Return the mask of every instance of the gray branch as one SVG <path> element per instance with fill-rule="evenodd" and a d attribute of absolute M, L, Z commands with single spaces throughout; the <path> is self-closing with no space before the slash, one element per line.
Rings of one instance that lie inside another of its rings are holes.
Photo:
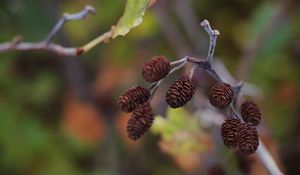
<path fill-rule="evenodd" d="M 205 30 L 208 34 L 210 38 L 210 45 L 208 55 L 206 60 L 204 61 L 202 60 L 198 61 L 194 59 L 188 59 L 188 60 L 196 62 L 197 65 L 207 71 L 211 73 L 216 80 L 222 80 L 221 76 L 217 74 L 217 73 L 212 66 L 212 62 L 214 51 L 215 46 L 216 44 L 216 40 L 219 33 L 217 30 L 212 30 L 208 21 L 204 20 L 201 24 L 201 25 Z M 256 153 L 262 163 L 270 174 L 275 175 L 283 175 L 283 174 L 279 169 L 274 160 L 270 154 L 265 147 L 261 140 L 260 139 L 260 144 Z M 238 93 L 241 89 L 243 85 L 242 81 L 236 85 L 233 85 L 233 86 L 235 90 L 235 97 L 236 99 Z M 234 113 L 238 116 L 239 116 L 237 112 L 234 109 L 233 105 L 231 103 L 231 108 Z"/>
<path fill-rule="evenodd" d="M 70 56 L 76 56 L 82 54 L 83 51 L 81 47 L 65 47 L 58 44 L 52 43 L 51 42 L 52 39 L 63 26 L 66 21 L 78 20 L 86 18 L 88 14 L 92 14 L 96 13 L 94 8 L 90 6 L 86 6 L 82 11 L 77 13 L 71 14 L 64 14 L 63 16 L 57 23 L 51 31 L 47 36 L 45 40 L 38 42 L 26 42 L 22 41 L 22 37 L 18 36 L 13 39 L 12 41 L 3 43 L 0 43 L 0 53 L 3 53 L 9 51 L 21 51 L 38 50 L 47 51 L 55 53 L 59 55 Z"/>
<path fill-rule="evenodd" d="M 204 70 L 209 74 L 217 81 L 225 82 L 224 81 L 224 79 L 217 73 L 213 67 L 211 62 L 209 60 L 205 60 L 197 58 L 191 57 L 186 56 L 187 60 L 188 61 L 194 64 L 196 64 L 196 65 Z"/>
<path fill-rule="evenodd" d="M 208 21 L 209 20 L 203 20 L 205 21 L 201 22 L 201 25 L 207 33 L 209 35 L 210 39 L 209 49 L 207 57 L 207 61 L 211 64 L 213 60 L 214 52 L 215 48 L 218 35 L 220 35 L 220 32 L 217 30 L 213 30 L 210 25 Z"/>
<path fill-rule="evenodd" d="M 91 6 L 87 5 L 82 11 L 77 13 L 71 14 L 65 13 L 61 18 L 56 24 L 51 31 L 47 36 L 45 40 L 43 41 L 47 44 L 49 44 L 53 38 L 57 33 L 63 26 L 66 23 L 64 22 L 71 21 L 84 19 L 90 14 L 94 14 L 96 13 L 96 9 Z"/>

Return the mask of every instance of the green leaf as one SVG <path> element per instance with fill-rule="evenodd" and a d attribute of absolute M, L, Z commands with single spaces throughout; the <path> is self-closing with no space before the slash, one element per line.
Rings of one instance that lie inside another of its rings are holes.
<path fill-rule="evenodd" d="M 151 0 L 127 0 L 127 1 L 124 13 L 123 15 L 118 22 L 113 32 L 112 37 L 113 38 L 115 38 L 120 35 L 124 36 L 125 35 L 133 28 L 137 26 L 142 22 L 142 18 L 149 4 L 149 1 Z"/>

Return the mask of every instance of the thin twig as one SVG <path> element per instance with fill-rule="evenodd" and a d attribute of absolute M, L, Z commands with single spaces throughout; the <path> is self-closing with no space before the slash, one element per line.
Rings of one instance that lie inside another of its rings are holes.
<path fill-rule="evenodd" d="M 230 110 L 234 115 L 234 116 L 242 121 L 242 118 L 241 117 L 234 107 L 232 103 L 230 105 Z"/>
<path fill-rule="evenodd" d="M 180 64 L 186 61 L 187 59 L 185 56 L 184 58 L 174 61 L 173 61 L 169 64 L 172 66 L 176 65 L 180 63 Z"/>
<path fill-rule="evenodd" d="M 65 23 L 66 22 L 76 20 L 84 19 L 90 14 L 94 14 L 96 13 L 96 9 L 94 7 L 87 5 L 82 11 L 77 13 L 71 14 L 65 13 L 61 18 L 56 24 L 51 31 L 47 36 L 45 40 L 43 41 L 47 44 L 49 44 L 51 42 L 53 38 L 61 28 L 62 28 Z"/>
<path fill-rule="evenodd" d="M 4 43 L 0 44 L 0 53 L 1 53 L 14 50 L 17 51 L 27 51 L 34 50 L 38 51 L 39 50 L 52 52 L 56 53 L 60 55 L 71 56 L 75 56 L 80 54 L 81 50 L 80 48 L 70 47 L 64 47 L 60 45 L 52 43 L 50 43 L 47 45 L 43 42 L 32 43 L 30 42 L 22 42 L 15 44 L 17 43 L 11 42 L 6 42 L 8 43 Z"/>
<path fill-rule="evenodd" d="M 156 82 L 152 83 L 149 87 L 150 92 L 151 96 L 151 99 L 155 93 L 155 92 L 162 82 L 170 75 L 176 71 L 182 68 L 187 62 L 187 61 L 185 58 L 184 61 L 180 64 L 172 69 L 165 78 L 162 79 Z"/>
<path fill-rule="evenodd" d="M 201 22 L 201 25 L 207 33 L 209 35 L 210 39 L 209 49 L 207 57 L 207 61 L 211 64 L 212 64 L 214 53 L 215 48 L 218 35 L 220 35 L 220 32 L 217 30 L 213 30 L 210 25 L 208 21 L 209 20 L 203 20 L 205 21 Z"/>
<path fill-rule="evenodd" d="M 235 97 L 232 102 L 232 107 L 234 107 L 235 108 L 237 104 L 237 101 L 240 95 L 241 96 L 243 95 L 240 93 L 243 86 L 244 86 L 244 82 L 242 81 L 240 81 L 237 85 L 233 87 L 233 88 L 235 92 Z"/>
<path fill-rule="evenodd" d="M 194 73 L 195 71 L 198 67 L 199 66 L 194 64 L 190 70 L 189 77 L 189 79 L 193 79 Z"/>
<path fill-rule="evenodd" d="M 22 41 L 22 37 L 15 37 L 12 41 L 3 43 L 0 43 L 0 53 L 2 53 L 10 51 L 28 51 L 32 50 L 39 51 L 46 51 L 55 53 L 59 55 L 68 56 L 76 56 L 80 55 L 85 52 L 87 52 L 81 47 L 65 47 L 61 45 L 53 43 L 50 42 L 57 33 L 63 26 L 65 22 L 70 21 L 84 19 L 90 14 L 95 14 L 95 10 L 96 11 L 93 7 L 89 6 L 85 6 L 85 8 L 81 11 L 77 13 L 71 14 L 64 14 L 63 16 L 56 24 L 47 36 L 43 41 L 35 42 L 26 42 Z M 104 33 L 104 34 L 100 36 L 102 40 L 100 41 L 99 40 L 99 36 L 97 42 L 99 43 L 104 40 L 108 38 L 107 33 Z M 90 47 L 89 46 L 88 50 L 92 48 Z M 95 46 L 94 42 L 92 46 Z"/>

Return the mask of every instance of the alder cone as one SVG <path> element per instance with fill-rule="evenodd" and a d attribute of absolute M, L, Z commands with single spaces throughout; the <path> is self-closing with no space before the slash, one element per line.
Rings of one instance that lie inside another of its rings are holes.
<path fill-rule="evenodd" d="M 127 129 L 128 137 L 132 140 L 136 140 L 138 139 L 148 131 L 152 124 L 154 119 L 152 109 L 149 103 L 145 103 L 136 107 L 127 123 Z"/>
<path fill-rule="evenodd" d="M 185 105 L 193 96 L 195 92 L 196 87 L 196 83 L 193 80 L 189 79 L 189 77 L 184 76 L 174 82 L 173 84 L 168 90 L 166 94 L 166 100 L 170 107 L 175 108 L 181 107 Z"/>
<path fill-rule="evenodd" d="M 122 94 L 119 98 L 118 103 L 123 111 L 126 112 L 130 112 L 136 108 L 139 104 L 143 104 L 144 103 L 149 99 L 150 95 L 150 93 L 148 89 L 142 87 L 137 85 L 129 89 Z"/>
<path fill-rule="evenodd" d="M 229 105 L 233 99 L 234 93 L 233 89 L 232 89 L 231 85 L 230 85 L 226 83 L 220 82 L 216 84 L 215 84 L 210 91 L 209 96 L 210 103 L 215 107 L 220 108 L 224 108 L 228 106 L 230 106 Z"/>
<path fill-rule="evenodd" d="M 142 69 L 142 74 L 144 79 L 149 82 L 155 82 L 163 78 L 170 72 L 171 68 L 170 62 L 163 56 L 156 56 L 151 59 L 151 60 L 144 63 Z"/>
<path fill-rule="evenodd" d="M 239 119 L 229 118 L 230 119 L 226 119 L 224 123 L 221 126 L 221 136 L 223 140 L 224 145 L 225 145 L 230 148 L 235 148 L 237 145 L 237 139 L 236 134 L 238 130 L 239 125 L 241 124 Z"/>
<path fill-rule="evenodd" d="M 257 126 L 260 122 L 261 118 L 261 114 L 259 108 L 254 102 L 250 101 L 248 101 L 244 102 L 241 106 L 241 114 L 244 121 L 247 122 L 251 123 L 255 126 Z"/>
<path fill-rule="evenodd" d="M 259 145 L 258 133 L 254 125 L 250 123 L 242 123 L 241 125 L 240 123 L 237 133 L 237 141 L 239 149 L 242 153 L 248 155 L 254 153 L 257 149 Z"/>

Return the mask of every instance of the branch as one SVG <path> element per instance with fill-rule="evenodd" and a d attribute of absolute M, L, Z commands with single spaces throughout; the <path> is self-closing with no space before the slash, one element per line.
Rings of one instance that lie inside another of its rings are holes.
<path fill-rule="evenodd" d="M 51 43 L 52 40 L 57 33 L 63 26 L 66 22 L 71 21 L 85 19 L 88 15 L 93 14 L 95 14 L 96 10 L 93 7 L 89 6 L 85 6 L 85 8 L 81 11 L 77 13 L 71 14 L 64 14 L 62 17 L 56 24 L 50 32 L 45 38 L 43 41 L 35 42 L 26 42 L 22 41 L 22 37 L 18 36 L 13 39 L 12 41 L 0 44 L 0 53 L 2 53 L 10 51 L 26 51 L 35 50 L 46 51 L 55 53 L 59 55 L 68 56 L 76 56 L 81 55 L 81 54 L 86 52 L 101 42 L 111 37 L 112 33 L 111 31 L 105 33 L 101 35 L 87 44 L 82 47 L 65 47 L 61 45 L 53 43 Z"/>
<path fill-rule="evenodd" d="M 216 39 L 219 34 L 220 33 L 216 30 L 212 30 L 208 21 L 204 20 L 201 24 L 204 29 L 208 34 L 210 38 L 210 46 L 207 59 L 205 60 L 200 60 L 193 58 L 188 58 L 187 60 L 197 65 L 208 72 L 210 72 L 217 81 L 222 80 L 221 76 L 217 74 L 217 73 L 212 66 L 212 62 L 214 51 L 214 50 L 216 43 Z M 262 163 L 270 174 L 275 175 L 283 175 L 283 174 L 279 169 L 274 160 L 270 154 L 265 147 L 262 141 L 260 139 L 260 144 L 256 153 L 261 161 Z M 242 81 L 236 85 L 232 85 L 234 88 L 235 92 L 234 101 L 236 101 L 237 95 L 240 91 L 243 85 Z M 235 110 L 232 102 L 230 106 L 232 112 L 240 118 L 241 118 Z"/>
<path fill-rule="evenodd" d="M 269 152 L 267 150 L 265 146 L 261 140 L 259 140 L 259 146 L 256 152 L 256 154 L 259 158 L 261 162 L 265 165 L 265 167 L 270 174 L 273 175 L 284 175 L 280 170 L 276 163 Z"/>
<path fill-rule="evenodd" d="M 270 175 L 284 175 L 280 170 L 275 161 L 272 157 L 271 155 L 266 148 L 264 144 L 260 139 L 259 142 L 259 146 L 257 150 L 256 149 L 256 154 L 260 160 L 263 165 L 266 169 Z M 224 115 L 221 114 L 213 109 L 207 109 L 203 111 L 202 110 L 201 115 L 199 115 L 200 122 L 205 124 L 208 125 L 213 124 L 219 126 L 221 126 Z M 235 110 L 233 110 L 234 114 L 238 116 L 240 119 L 240 117 Z"/>
<path fill-rule="evenodd" d="M 211 63 L 211 61 L 207 60 L 205 60 L 198 58 L 186 56 L 188 62 L 192 63 L 196 65 L 204 70 L 209 74 L 217 81 L 219 81 L 224 82 L 225 80 L 216 72 Z"/>
<path fill-rule="evenodd" d="M 96 12 L 95 8 L 94 8 L 91 6 L 87 5 L 82 11 L 77 13 L 71 14 L 65 13 L 62 17 L 56 24 L 48 35 L 44 41 L 44 42 L 48 44 L 53 38 L 57 33 L 63 26 L 66 23 L 64 22 L 70 21 L 84 19 L 90 14 L 95 14 Z"/>
<path fill-rule="evenodd" d="M 210 25 L 208 21 L 209 20 L 204 20 L 201 24 L 201 25 L 207 33 L 209 35 L 210 39 L 209 49 L 207 57 L 207 61 L 211 64 L 212 64 L 213 57 L 215 48 L 218 35 L 220 35 L 220 32 L 217 30 L 213 30 Z"/>
<path fill-rule="evenodd" d="M 219 33 L 217 30 L 212 30 L 208 21 L 204 20 L 201 24 L 204 29 L 208 34 L 210 38 L 210 45 L 208 54 L 207 59 L 203 59 L 186 56 L 186 61 L 192 63 L 193 65 L 190 71 L 190 73 L 189 77 L 192 78 L 195 69 L 198 67 L 204 70 L 210 74 L 216 81 L 220 81 L 225 82 L 225 79 L 224 79 L 217 73 L 212 64 L 213 57 L 214 53 L 214 49 L 216 44 L 216 40 Z M 283 175 L 283 174 L 278 167 L 270 154 L 266 149 L 262 141 L 260 140 L 260 144 L 256 153 L 259 158 L 264 166 L 270 174 L 275 175 Z M 232 86 L 234 90 L 234 99 L 230 106 L 229 110 L 237 117 L 241 119 L 240 115 L 236 111 L 234 107 L 234 103 L 236 103 L 237 98 L 240 91 L 243 86 L 244 83 L 241 81 Z M 160 85 L 160 81 L 153 86 L 156 88 Z M 172 63 L 180 63 L 181 59 L 179 60 Z M 181 66 L 176 67 L 177 69 L 181 68 L 184 64 Z M 227 83 L 232 84 L 227 81 L 226 80 Z M 220 124 L 219 120 L 217 124 Z"/>

